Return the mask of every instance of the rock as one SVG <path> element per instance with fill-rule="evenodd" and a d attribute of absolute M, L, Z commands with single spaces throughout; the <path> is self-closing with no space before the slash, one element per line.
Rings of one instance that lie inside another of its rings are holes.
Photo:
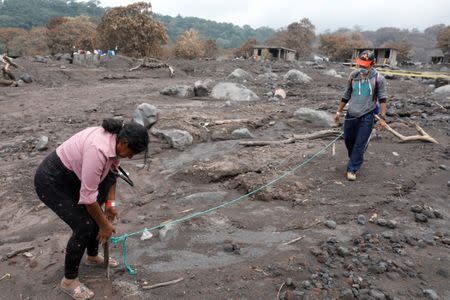
<path fill-rule="evenodd" d="M 400 280 L 401 277 L 399 273 L 395 272 L 390 272 L 386 273 L 386 275 L 389 279 L 393 281 L 397 281 Z"/>
<path fill-rule="evenodd" d="M 421 213 L 423 210 L 424 209 L 423 206 L 419 205 L 414 205 L 411 207 L 411 211 L 415 212 L 416 213 Z"/>
<path fill-rule="evenodd" d="M 261 74 L 256 77 L 256 81 L 261 82 L 273 82 L 279 80 L 279 76 L 277 74 L 270 72 L 268 73 Z"/>
<path fill-rule="evenodd" d="M 35 147 L 38 151 L 43 151 L 48 149 L 48 145 L 49 139 L 47 136 L 41 136 L 38 142 Z"/>
<path fill-rule="evenodd" d="M 340 74 L 339 75 L 335 69 L 330 69 L 326 71 L 325 70 L 324 74 L 330 76 L 339 78 L 343 77 Z"/>
<path fill-rule="evenodd" d="M 335 229 L 337 225 L 335 221 L 331 220 L 328 220 L 324 222 L 325 226 L 326 226 L 331 229 Z"/>
<path fill-rule="evenodd" d="M 445 165 L 439 165 L 439 169 L 443 170 L 447 170 L 447 166 Z"/>
<path fill-rule="evenodd" d="M 387 239 L 391 239 L 394 235 L 394 232 L 392 231 L 385 231 L 381 233 L 382 236 Z"/>
<path fill-rule="evenodd" d="M 333 117 L 330 113 L 323 111 L 316 110 L 308 108 L 299 108 L 298 110 L 294 112 L 294 117 L 297 117 L 296 118 L 315 125 L 323 125 L 331 127 L 333 127 L 336 125 Z"/>
<path fill-rule="evenodd" d="M 253 79 L 251 75 L 246 71 L 239 68 L 237 68 L 231 73 L 227 76 L 227 79 L 233 81 L 241 82 L 252 81 Z"/>
<path fill-rule="evenodd" d="M 308 75 L 298 70 L 294 69 L 289 71 L 283 76 L 284 80 L 285 80 L 291 83 L 307 83 L 311 81 L 312 80 Z"/>
<path fill-rule="evenodd" d="M 72 61 L 73 59 L 70 53 L 65 53 L 59 58 L 62 60 Z"/>
<path fill-rule="evenodd" d="M 381 218 L 377 220 L 376 223 L 377 225 L 382 226 L 387 226 L 387 220 Z"/>
<path fill-rule="evenodd" d="M 342 257 L 345 257 L 350 255 L 350 251 L 347 248 L 340 246 L 338 247 L 337 248 L 337 254 Z"/>
<path fill-rule="evenodd" d="M 137 123 L 142 125 L 148 129 L 155 123 L 158 121 L 158 117 L 159 113 L 158 109 L 153 105 L 146 103 L 142 103 L 137 107 L 133 113 L 132 120 Z"/>
<path fill-rule="evenodd" d="M 304 289 L 310 289 L 311 287 L 312 286 L 310 281 L 306 280 L 304 282 L 303 280 L 301 284 Z"/>
<path fill-rule="evenodd" d="M 450 94 L 450 84 L 446 85 L 445 85 L 435 89 L 434 92 L 436 94 Z"/>
<path fill-rule="evenodd" d="M 449 277 L 449 273 L 448 270 L 441 268 L 440 268 L 436 271 L 436 275 L 437 274 L 445 278 L 448 278 Z"/>
<path fill-rule="evenodd" d="M 392 229 L 395 229 L 397 226 L 397 222 L 394 220 L 389 220 L 386 225 L 388 225 L 386 226 Z"/>
<path fill-rule="evenodd" d="M 235 139 L 253 139 L 254 137 L 251 133 L 247 128 L 241 128 L 234 130 L 231 134 L 232 138 Z"/>
<path fill-rule="evenodd" d="M 42 56 L 37 55 L 33 57 L 33 62 L 46 63 L 48 62 L 48 59 Z"/>
<path fill-rule="evenodd" d="M 369 291 L 369 295 L 373 297 L 374 299 L 379 300 L 385 300 L 386 298 L 385 294 L 378 290 L 372 289 Z"/>
<path fill-rule="evenodd" d="M 437 294 L 434 290 L 430 289 L 425 289 L 427 290 L 423 290 L 423 294 L 429 299 L 435 300 L 439 299 L 439 298 Z"/>
<path fill-rule="evenodd" d="M 421 213 L 416 213 L 415 216 L 415 221 L 418 222 L 427 222 L 428 220 L 427 216 Z"/>
<path fill-rule="evenodd" d="M 164 95 L 177 97 L 186 98 L 192 97 L 195 95 L 194 91 L 194 87 L 186 85 L 172 85 L 174 86 L 169 86 L 160 91 L 161 94 Z"/>
<path fill-rule="evenodd" d="M 447 182 L 447 187 L 450 187 L 450 181 Z"/>
<path fill-rule="evenodd" d="M 215 83 L 213 80 L 209 79 L 204 79 L 206 80 L 199 80 L 194 83 L 194 90 L 195 96 L 200 97 L 205 97 L 209 95 Z"/>
<path fill-rule="evenodd" d="M 215 99 L 223 100 L 238 101 L 256 101 L 260 99 L 255 93 L 244 86 L 240 84 L 227 82 L 221 82 L 214 86 L 211 92 L 211 97 Z"/>
<path fill-rule="evenodd" d="M 361 225 L 365 225 L 366 221 L 366 217 L 363 215 L 358 215 L 357 219 L 357 223 Z"/>
<path fill-rule="evenodd" d="M 435 217 L 441 219 L 443 219 L 443 215 L 440 211 L 436 210 L 433 211 Z"/>
<path fill-rule="evenodd" d="M 423 214 L 427 217 L 431 219 L 435 218 L 434 212 L 433 209 L 429 208 L 427 208 L 423 210 L 422 213 Z"/>
<path fill-rule="evenodd" d="M 33 80 L 31 76 L 32 75 L 30 75 L 26 73 L 22 75 L 21 74 L 20 78 L 23 82 L 27 83 L 31 83 Z"/>
<path fill-rule="evenodd" d="M 164 242 L 168 241 L 177 237 L 179 233 L 179 225 L 177 224 L 170 224 L 165 226 L 159 230 L 159 239 Z"/>
<path fill-rule="evenodd" d="M 285 282 L 285 285 L 289 287 L 295 287 L 294 283 L 293 282 L 292 278 L 287 278 Z"/>
<path fill-rule="evenodd" d="M 443 238 L 442 241 L 443 244 L 450 245 L 450 238 Z"/>
<path fill-rule="evenodd" d="M 25 85 L 24 81 L 20 79 L 19 80 L 15 82 L 15 85 L 13 81 L 13 85 L 11 86 L 21 87 Z"/>
<path fill-rule="evenodd" d="M 347 289 L 342 290 L 340 296 L 339 295 L 339 300 L 350 300 L 355 299 L 353 292 L 351 289 L 347 288 Z"/>
<path fill-rule="evenodd" d="M 279 88 L 275 90 L 273 94 L 274 96 L 275 97 L 279 99 L 285 99 L 286 97 L 286 91 L 283 89 Z"/>
<path fill-rule="evenodd" d="M 233 246 L 231 243 L 228 243 L 224 244 L 223 248 L 225 252 L 232 252 L 234 251 Z"/>
<path fill-rule="evenodd" d="M 193 143 L 193 138 L 191 134 L 189 132 L 181 130 L 175 129 L 172 129 L 168 130 L 160 130 L 156 132 L 155 133 L 164 137 L 169 143 L 172 147 L 177 149 L 184 150 L 185 148 Z"/>

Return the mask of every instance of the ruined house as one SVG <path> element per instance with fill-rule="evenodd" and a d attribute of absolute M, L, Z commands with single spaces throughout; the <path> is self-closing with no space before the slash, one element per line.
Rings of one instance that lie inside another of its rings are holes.
<path fill-rule="evenodd" d="M 262 56 L 266 53 L 270 54 L 270 59 L 280 60 L 291 61 L 295 60 L 295 56 L 296 52 L 295 50 L 283 47 L 274 46 L 256 45 L 254 46 L 253 47 L 253 57 L 258 58 Z"/>
<path fill-rule="evenodd" d="M 397 66 L 397 58 L 398 50 L 393 48 L 356 48 L 357 49 L 353 49 L 352 60 L 352 62 L 354 62 L 361 52 L 365 50 L 370 50 L 374 52 L 375 56 L 375 65 L 382 66 L 388 66 L 393 67 Z"/>

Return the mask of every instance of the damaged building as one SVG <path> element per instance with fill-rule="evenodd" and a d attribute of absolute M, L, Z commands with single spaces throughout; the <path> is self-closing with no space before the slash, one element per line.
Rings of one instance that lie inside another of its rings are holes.
<path fill-rule="evenodd" d="M 398 50 L 394 48 L 355 48 L 354 50 L 353 48 L 352 60 L 351 58 L 352 63 L 355 62 L 356 58 L 358 57 L 360 53 L 366 50 L 370 50 L 374 52 L 375 58 L 375 65 L 379 66 L 383 66 L 396 67 L 398 63 L 397 60 Z"/>
<path fill-rule="evenodd" d="M 293 61 L 295 60 L 295 56 L 296 52 L 295 50 L 283 47 L 276 46 L 256 45 L 253 48 L 253 57 L 257 58 L 260 57 L 265 56 L 265 54 L 269 54 L 270 57 L 265 57 L 268 58 L 278 60 Z"/>

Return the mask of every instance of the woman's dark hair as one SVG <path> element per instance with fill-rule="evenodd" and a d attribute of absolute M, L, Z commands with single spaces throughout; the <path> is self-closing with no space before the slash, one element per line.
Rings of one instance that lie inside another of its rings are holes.
<path fill-rule="evenodd" d="M 115 119 L 104 119 L 102 125 L 102 126 L 106 131 L 117 135 L 117 140 L 128 140 L 128 147 L 136 153 L 139 153 L 145 151 L 147 152 L 149 140 L 149 136 L 146 128 L 139 124 L 134 122 L 130 123 L 125 123 L 121 120 Z"/>

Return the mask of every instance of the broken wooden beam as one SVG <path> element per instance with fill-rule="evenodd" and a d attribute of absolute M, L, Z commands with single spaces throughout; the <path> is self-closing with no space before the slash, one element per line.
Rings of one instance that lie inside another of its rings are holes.
<path fill-rule="evenodd" d="M 385 126 L 386 130 L 393 134 L 395 136 L 400 139 L 400 142 L 422 141 L 427 142 L 434 143 L 438 144 L 438 141 L 436 140 L 423 130 L 418 124 L 414 124 L 416 129 L 419 134 L 420 135 L 406 136 L 405 136 L 393 129 L 387 124 Z M 381 120 L 380 119 L 376 114 L 375 117 L 377 120 Z"/>

